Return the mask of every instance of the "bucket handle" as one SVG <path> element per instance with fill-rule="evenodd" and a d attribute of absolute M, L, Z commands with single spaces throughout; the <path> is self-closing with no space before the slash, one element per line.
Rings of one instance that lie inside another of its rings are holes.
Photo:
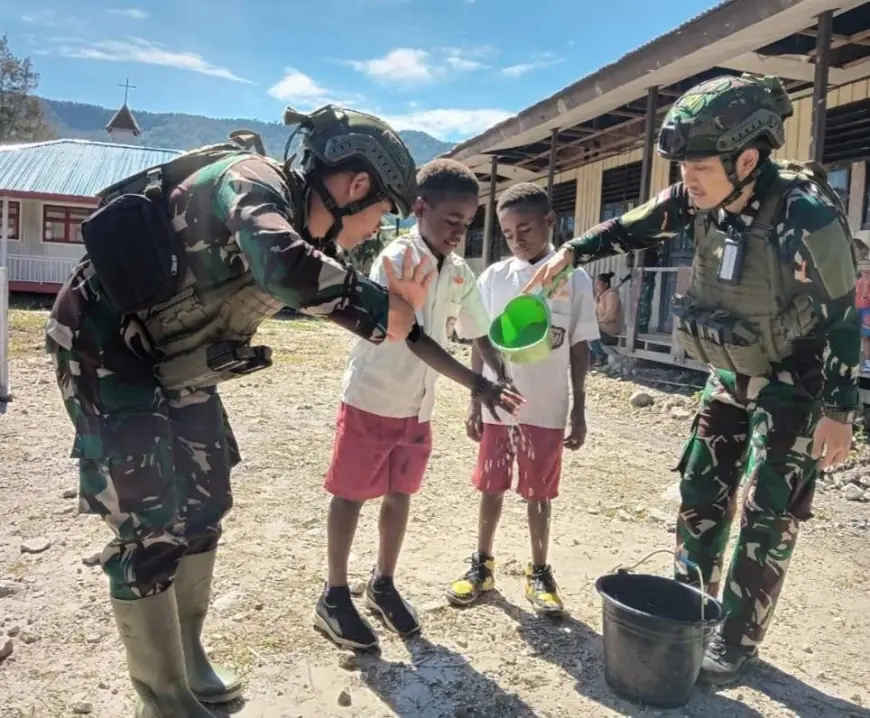
<path fill-rule="evenodd" d="M 638 561 L 633 565 L 627 568 L 618 566 L 612 571 L 619 573 L 629 573 L 641 565 L 645 563 L 652 557 L 658 554 L 665 553 L 669 554 L 676 562 L 680 563 L 689 571 L 694 571 L 698 579 L 700 590 L 702 595 L 701 610 L 701 618 L 702 624 L 705 620 L 705 607 L 708 601 L 708 597 L 704 589 L 703 575 L 698 565 L 694 562 L 676 552 L 666 549 L 659 549 L 650 553 L 646 556 Z"/>

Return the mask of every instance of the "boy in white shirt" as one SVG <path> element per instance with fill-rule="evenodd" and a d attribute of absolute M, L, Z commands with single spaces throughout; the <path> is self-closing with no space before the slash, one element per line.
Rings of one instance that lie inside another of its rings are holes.
<path fill-rule="evenodd" d="M 405 637 L 419 631 L 419 620 L 412 606 L 402 598 L 392 582 L 407 523 L 410 497 L 419 490 L 432 448 L 430 424 L 437 376 L 435 369 L 419 360 L 421 343 L 409 338 L 409 342 L 374 344 L 359 341 L 352 347 L 344 379 L 331 462 L 325 478 L 325 489 L 332 494 L 327 529 L 329 574 L 326 585 L 315 609 L 314 626 L 343 648 L 373 649 L 379 642 L 370 624 L 356 610 L 347 585 L 348 559 L 363 502 L 381 497 L 379 559 L 364 593 L 367 606 L 379 614 L 387 627 Z M 420 169 L 418 176 L 417 224 L 408 236 L 395 240 L 377 257 L 371 271 L 372 280 L 387 283 L 385 261 L 397 267 L 410 246 L 416 267 L 421 261 L 437 268 L 437 278 L 429 286 L 429 295 L 417 321 L 450 366 L 438 365 L 439 371 L 469 387 L 475 374 L 438 348 L 446 345 L 455 325 L 458 335 L 472 340 L 480 355 L 503 376 L 505 370 L 500 357 L 486 339 L 490 318 L 481 300 L 472 271 L 455 251 L 477 211 L 479 185 L 472 171 L 454 160 L 437 159 Z M 481 377 L 479 367 L 475 394 L 489 406 L 519 404 L 516 394 Z M 456 377 L 456 372 L 465 372 L 466 382 Z"/>
<path fill-rule="evenodd" d="M 517 464 L 517 492 L 526 500 L 532 559 L 525 572 L 525 595 L 539 614 L 558 615 L 564 611 L 547 557 L 549 540 L 550 502 L 558 496 L 563 446 L 573 450 L 583 445 L 586 434 L 584 385 L 589 363 L 589 342 L 599 338 L 592 282 L 586 272 L 578 268 L 547 302 L 551 311 L 551 354 L 542 361 L 529 365 L 511 364 L 509 371 L 514 385 L 527 401 L 513 420 L 503 423 L 482 415 L 479 403 L 472 401 L 467 424 L 468 436 L 480 444 L 477 464 L 471 481 L 481 493 L 477 550 L 472 556 L 469 572 L 451 585 L 446 594 L 452 604 L 471 605 L 483 592 L 494 589 L 493 540 L 502 509 L 504 494 L 511 486 L 514 460 Z M 499 315 L 510 300 L 518 295 L 539 266 L 553 255 L 554 249 L 548 238 L 555 219 L 546 192 L 535 184 L 522 183 L 505 190 L 496 207 L 500 226 L 513 257 L 489 266 L 478 279 L 479 290 L 491 318 Z M 565 437 L 571 391 L 573 395 L 569 435 Z M 480 370 L 481 358 L 472 352 L 472 370 Z"/>

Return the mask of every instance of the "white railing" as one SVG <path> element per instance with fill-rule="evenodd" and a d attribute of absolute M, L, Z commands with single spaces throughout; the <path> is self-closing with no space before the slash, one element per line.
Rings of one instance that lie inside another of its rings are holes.
<path fill-rule="evenodd" d="M 61 284 L 66 281 L 79 259 L 37 256 L 10 255 L 7 257 L 9 272 L 9 281 L 48 284 Z"/>

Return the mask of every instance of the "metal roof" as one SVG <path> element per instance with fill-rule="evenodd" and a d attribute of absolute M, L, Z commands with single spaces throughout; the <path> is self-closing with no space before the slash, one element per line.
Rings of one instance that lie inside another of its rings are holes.
<path fill-rule="evenodd" d="M 94 197 L 101 189 L 143 169 L 163 163 L 181 154 L 181 150 L 137 146 L 72 139 L 60 139 L 46 142 L 0 146 L 0 192 L 57 195 L 75 197 Z"/>

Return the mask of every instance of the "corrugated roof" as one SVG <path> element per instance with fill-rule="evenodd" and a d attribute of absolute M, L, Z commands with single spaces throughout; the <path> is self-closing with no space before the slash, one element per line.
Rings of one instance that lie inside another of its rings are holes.
<path fill-rule="evenodd" d="M 656 45 L 679 35 L 691 29 L 693 25 L 731 5 L 746 0 L 721 0 L 717 4 L 693 17 L 668 32 L 642 44 L 619 58 L 601 67 L 589 74 L 564 87 L 558 91 L 513 115 L 493 125 L 482 132 L 459 143 L 439 156 L 454 157 L 462 153 L 462 151 L 478 142 L 487 135 L 494 135 L 517 121 L 522 116 L 532 116 L 544 109 L 549 104 L 586 83 L 595 82 L 596 78 L 630 61 Z M 500 139 L 494 136 L 493 145 Z"/>
<path fill-rule="evenodd" d="M 183 152 L 179 150 L 146 147 L 72 139 L 62 139 L 47 142 L 0 146 L 0 191 L 88 197 L 94 197 L 101 189 L 143 169 L 166 162 Z"/>

